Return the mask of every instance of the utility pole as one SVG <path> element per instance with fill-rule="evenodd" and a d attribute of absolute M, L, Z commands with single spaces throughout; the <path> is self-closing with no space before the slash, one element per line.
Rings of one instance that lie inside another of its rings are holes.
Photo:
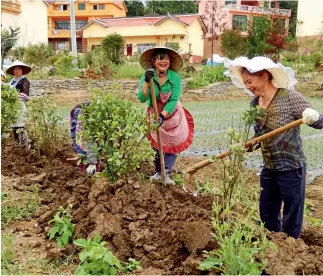
<path fill-rule="evenodd" d="M 77 64 L 77 54 L 76 37 L 75 19 L 75 17 L 74 0 L 70 0 L 70 25 L 71 37 L 72 55 L 73 56 L 75 57 L 73 61 L 73 64 L 75 68 Z"/>

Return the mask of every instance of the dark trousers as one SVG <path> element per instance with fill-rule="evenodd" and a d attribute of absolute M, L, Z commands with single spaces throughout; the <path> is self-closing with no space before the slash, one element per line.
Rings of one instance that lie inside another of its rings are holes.
<path fill-rule="evenodd" d="M 282 231 L 295 238 L 299 238 L 301 232 L 303 220 L 305 193 L 306 170 L 306 166 L 304 163 L 302 168 L 286 171 L 275 171 L 265 168 L 262 170 L 260 178 L 260 183 L 262 190 L 260 196 L 260 216 L 265 226 L 268 230 L 278 232 Z M 281 223 L 281 210 L 282 202 L 284 203 L 283 212 L 283 219 Z"/>
<path fill-rule="evenodd" d="M 28 146 L 28 137 L 26 127 L 13 127 L 13 132 L 15 141 L 22 145 Z"/>
<path fill-rule="evenodd" d="M 164 153 L 164 157 L 165 167 L 166 173 L 170 173 L 175 163 L 177 156 L 176 154 Z M 160 158 L 159 151 L 157 150 L 155 150 L 156 153 L 154 162 L 155 164 L 155 171 L 159 173 L 161 172 Z"/>

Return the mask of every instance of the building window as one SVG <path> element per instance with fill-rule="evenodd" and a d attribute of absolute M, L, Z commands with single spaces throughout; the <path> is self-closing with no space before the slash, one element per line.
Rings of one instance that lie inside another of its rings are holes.
<path fill-rule="evenodd" d="M 57 10 L 64 10 L 64 11 L 68 10 L 68 6 L 64 4 L 65 5 L 58 5 Z"/>
<path fill-rule="evenodd" d="M 75 21 L 76 29 L 77 30 L 78 30 L 82 28 L 88 24 L 88 21 L 86 20 L 77 20 Z"/>
<path fill-rule="evenodd" d="M 104 10 L 105 8 L 105 4 L 99 4 L 98 9 L 100 10 Z"/>
<path fill-rule="evenodd" d="M 236 0 L 226 0 L 225 3 L 225 5 L 234 4 L 236 4 Z"/>
<path fill-rule="evenodd" d="M 149 49 L 150 49 L 154 47 L 154 44 L 151 44 L 148 43 L 144 44 L 137 44 L 137 50 L 138 54 L 140 54 Z"/>
<path fill-rule="evenodd" d="M 246 31 L 247 29 L 247 16 L 243 15 L 233 15 L 232 22 L 232 28 L 235 29 L 240 29 L 242 31 Z"/>
<path fill-rule="evenodd" d="M 86 4 L 84 3 L 78 3 L 78 10 L 85 10 Z"/>
<path fill-rule="evenodd" d="M 70 28 L 70 21 L 68 20 L 56 20 L 55 23 L 55 29 L 58 30 L 69 30 Z"/>
<path fill-rule="evenodd" d="M 93 10 L 98 10 L 98 5 L 93 5 Z"/>
<path fill-rule="evenodd" d="M 70 50 L 70 45 L 68 41 L 58 41 L 57 44 L 57 50 L 68 51 Z"/>

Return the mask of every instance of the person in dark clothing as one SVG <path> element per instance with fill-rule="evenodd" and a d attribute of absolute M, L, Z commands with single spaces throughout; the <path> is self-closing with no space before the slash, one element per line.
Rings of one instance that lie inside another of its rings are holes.
<path fill-rule="evenodd" d="M 300 126 L 290 129 L 279 135 L 265 140 L 260 143 L 264 162 L 264 166 L 261 172 L 260 179 L 261 192 L 259 209 L 261 219 L 267 229 L 276 232 L 282 231 L 295 238 L 300 238 L 303 221 L 306 175 L 306 159 L 303 151 L 300 133 Z M 243 56 L 232 61 L 230 66 L 231 80 L 239 87 L 243 87 L 254 95 L 251 106 L 263 109 L 263 116 L 255 121 L 255 135 L 259 136 L 302 118 L 303 123 L 317 129 L 323 129 L 323 115 L 313 109 L 305 97 L 293 88 L 296 81 L 292 70 L 265 57 L 255 57 L 250 60 Z M 283 215 L 281 219 L 281 210 L 283 202 Z"/>
<path fill-rule="evenodd" d="M 17 89 L 17 95 L 21 101 L 20 115 L 17 120 L 13 127 L 13 131 L 15 139 L 18 142 L 22 145 L 28 146 L 28 137 L 27 133 L 26 124 L 27 110 L 26 103 L 29 99 L 30 81 L 24 76 L 31 71 L 31 67 L 17 60 L 6 70 L 6 73 L 15 77 L 9 82 L 10 87 Z"/>

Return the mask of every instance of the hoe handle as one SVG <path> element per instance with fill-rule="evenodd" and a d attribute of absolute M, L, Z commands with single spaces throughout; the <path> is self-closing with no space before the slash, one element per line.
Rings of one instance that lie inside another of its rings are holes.
<path fill-rule="evenodd" d="M 165 164 L 164 159 L 163 148 L 159 128 L 156 129 L 157 135 L 157 139 L 159 147 L 160 162 L 162 179 L 164 184 L 166 185 L 166 179 Z M 154 86 L 154 82 L 152 77 L 151 77 L 149 82 L 151 94 L 152 101 L 155 118 L 155 121 L 158 122 L 159 118 L 158 110 L 157 106 L 156 97 Z"/>
<path fill-rule="evenodd" d="M 268 138 L 270 138 L 279 134 L 294 127 L 296 127 L 302 124 L 302 119 L 298 119 L 298 120 L 292 122 L 282 127 L 276 129 L 261 136 L 255 138 L 249 141 L 245 144 L 245 147 L 248 148 L 254 145 L 259 142 L 260 142 Z M 192 166 L 187 169 L 187 173 L 192 174 L 196 173 L 196 171 L 200 169 L 213 163 L 214 163 L 214 161 L 209 159 L 208 160 L 204 160 Z M 230 155 L 231 153 L 230 151 L 226 151 L 222 153 L 217 155 L 216 154 L 216 159 L 221 159 L 225 157 Z"/>

